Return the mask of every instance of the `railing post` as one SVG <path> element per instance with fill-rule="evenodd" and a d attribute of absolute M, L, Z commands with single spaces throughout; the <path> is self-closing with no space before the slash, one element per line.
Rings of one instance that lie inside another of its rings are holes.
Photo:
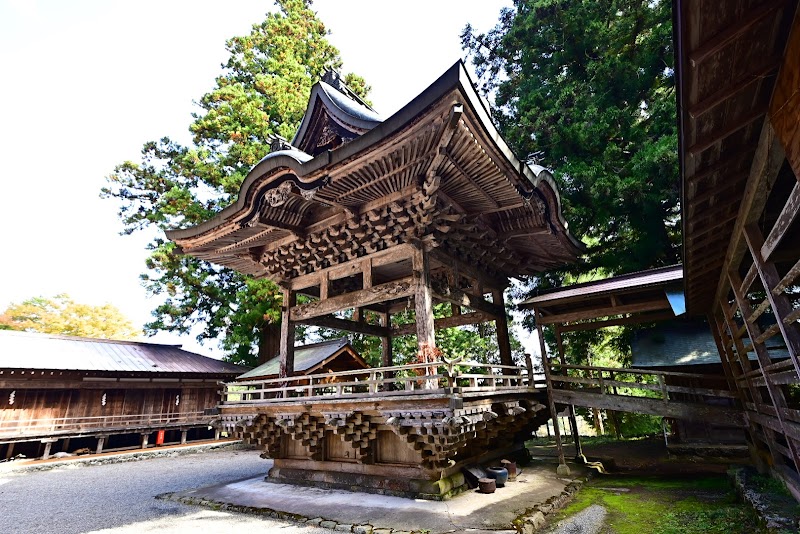
<path fill-rule="evenodd" d="M 662 397 L 665 404 L 669 402 L 669 396 L 664 377 L 662 374 L 657 375 L 660 387 L 661 387 Z"/>

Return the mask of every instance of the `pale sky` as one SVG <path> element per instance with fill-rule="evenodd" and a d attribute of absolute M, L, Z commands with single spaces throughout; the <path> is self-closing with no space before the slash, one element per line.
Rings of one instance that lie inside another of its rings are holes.
<path fill-rule="evenodd" d="M 274 6 L 270 1 L 233 0 L 226 2 L 202 0 L 70 0 L 0 0 L 0 101 L 4 106 L 0 123 L 0 227 L 5 247 L 0 268 L 0 309 L 30 297 L 67 293 L 77 301 L 93 304 L 113 303 L 138 326 L 148 321 L 154 304 L 139 283 L 150 235 L 121 236 L 116 201 L 99 199 L 100 190 L 115 165 L 126 160 L 138 161 L 143 142 L 168 136 L 187 143 L 194 101 L 210 90 L 225 58 L 225 39 L 244 34 Z M 313 7 L 331 32 L 329 39 L 341 52 L 345 69 L 364 76 L 373 89 L 370 96 L 376 110 L 386 118 L 407 103 L 463 56 L 458 35 L 467 22 L 483 32 L 496 24 L 501 9 L 512 0 L 405 0 L 401 2 L 354 0 L 317 0 Z M 160 334 L 155 341 L 182 343 L 187 349 L 207 353 L 217 345 L 212 341 L 199 348 L 192 338 Z"/>

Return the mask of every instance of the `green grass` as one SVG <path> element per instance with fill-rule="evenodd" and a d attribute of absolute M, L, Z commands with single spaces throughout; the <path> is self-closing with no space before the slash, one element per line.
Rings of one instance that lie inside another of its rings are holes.
<path fill-rule="evenodd" d="M 604 506 L 609 511 L 605 524 L 619 534 L 751 534 L 759 532 L 758 518 L 752 510 L 736 500 L 736 496 L 726 477 L 676 478 L 640 478 L 603 476 L 594 478 L 579 491 L 574 501 L 557 515 L 553 521 L 558 521 L 574 514 L 593 504 Z"/>

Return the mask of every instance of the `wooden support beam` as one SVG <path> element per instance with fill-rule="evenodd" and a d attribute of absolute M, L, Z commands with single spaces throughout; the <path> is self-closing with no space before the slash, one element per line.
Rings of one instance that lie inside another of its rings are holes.
<path fill-rule="evenodd" d="M 447 159 L 461 176 L 461 177 L 465 179 L 470 186 L 475 190 L 488 202 L 496 209 L 502 208 L 501 205 L 492 197 L 477 183 L 454 157 L 449 151 L 445 150 L 445 155 Z"/>
<path fill-rule="evenodd" d="M 320 284 L 320 277 L 325 273 L 330 280 L 341 279 L 361 273 L 364 267 L 366 259 L 370 259 L 372 268 L 409 259 L 413 250 L 413 246 L 409 244 L 403 244 L 359 258 L 344 262 L 334 266 L 310 274 L 299 276 L 291 280 L 291 288 L 295 291 L 299 291 L 306 288 L 315 286 Z"/>
<path fill-rule="evenodd" d="M 576 450 L 576 460 L 580 460 L 585 464 L 586 460 L 583 454 L 576 416 L 574 406 L 573 404 L 569 404 L 569 419 L 574 442 Z M 563 368 L 567 365 L 563 345 L 562 332 L 560 328 L 556 326 L 555 333 L 559 356 L 559 360 Z"/>
<path fill-rule="evenodd" d="M 373 336 L 384 337 L 391 335 L 390 331 L 386 327 L 371 324 L 361 321 L 354 321 L 342 319 L 330 315 L 326 315 L 303 320 L 295 321 L 295 324 L 303 324 L 310 325 Z"/>
<path fill-rule="evenodd" d="M 661 399 L 597 393 L 574 390 L 555 389 L 552 393 L 555 402 L 608 410 L 638 413 L 689 420 L 710 422 L 715 424 L 739 427 L 745 427 L 745 422 L 743 414 L 740 410 L 720 407 L 708 404 L 671 401 L 666 403 Z"/>
<path fill-rule="evenodd" d="M 514 364 L 511 351 L 510 341 L 508 327 L 508 323 L 505 311 L 503 290 L 495 290 L 492 292 L 493 300 L 493 304 L 499 306 L 503 309 L 503 313 L 495 317 L 496 332 L 499 352 L 501 365 L 506 365 L 510 366 Z"/>
<path fill-rule="evenodd" d="M 542 324 L 542 318 L 539 310 L 534 309 L 535 318 L 540 346 L 540 351 L 545 377 L 548 396 L 548 404 L 552 421 L 553 421 L 554 432 L 559 460 L 559 469 L 566 469 L 566 473 L 569 474 L 569 469 L 566 464 L 558 423 L 557 411 L 555 405 L 555 398 L 553 389 L 552 376 Z"/>
<path fill-rule="evenodd" d="M 295 325 L 292 321 L 291 312 L 296 303 L 296 293 L 290 289 L 283 289 L 283 301 L 281 307 L 281 331 L 279 357 L 279 377 L 293 376 L 294 372 L 295 329 Z"/>
<path fill-rule="evenodd" d="M 393 365 L 392 344 L 391 316 L 389 312 L 382 312 L 380 316 L 382 328 L 389 333 L 388 335 L 381 337 L 381 365 L 384 367 L 389 367 Z"/>
<path fill-rule="evenodd" d="M 762 20 L 786 4 L 785 0 L 774 0 L 763 4 L 749 12 L 745 13 L 737 22 L 729 25 L 721 32 L 699 46 L 689 54 L 689 60 L 691 67 L 696 68 L 699 63 L 720 51 L 738 38 L 742 36 Z"/>
<path fill-rule="evenodd" d="M 768 261 L 771 255 L 786 235 L 786 233 L 800 212 L 800 181 L 796 181 L 794 186 L 777 220 L 765 241 L 760 250 L 761 256 L 764 261 Z"/>
<path fill-rule="evenodd" d="M 693 105 L 689 109 L 689 115 L 694 119 L 704 114 L 748 87 L 752 84 L 766 77 L 776 75 L 778 69 L 780 65 L 780 60 L 774 59 L 767 62 L 759 68 L 744 75 L 730 85 L 726 86 Z"/>
<path fill-rule="evenodd" d="M 470 313 L 455 315 L 448 317 L 434 319 L 434 330 L 438 330 L 472 324 L 478 324 L 490 321 L 495 317 L 483 312 L 473 312 Z M 416 334 L 416 323 L 409 323 L 411 324 L 400 325 L 391 329 L 391 335 L 395 337 L 399 336 Z"/>
<path fill-rule="evenodd" d="M 431 250 L 430 255 L 431 259 L 469 278 L 479 281 L 481 286 L 485 289 L 504 289 L 509 286 L 510 282 L 508 278 L 491 276 L 472 265 L 469 265 L 440 250 Z"/>
<path fill-rule="evenodd" d="M 421 352 L 424 348 L 431 349 L 435 348 L 433 305 L 433 295 L 431 287 L 430 268 L 430 260 L 428 252 L 421 248 L 416 248 L 412 257 L 413 273 L 413 288 L 415 299 L 416 329 L 418 348 Z"/>
<path fill-rule="evenodd" d="M 734 133 L 758 120 L 763 118 L 767 112 L 767 106 L 763 105 L 756 108 L 751 112 L 745 115 L 726 127 L 715 131 L 714 133 L 705 138 L 699 140 L 693 145 L 689 147 L 687 151 L 691 154 L 695 156 L 701 153 L 712 146 Z"/>
<path fill-rule="evenodd" d="M 547 325 L 559 323 L 568 323 L 568 322 L 627 314 L 672 309 L 665 295 L 661 298 L 632 304 L 625 304 L 618 306 L 613 306 L 602 308 L 595 308 L 588 310 L 573 312 L 568 312 L 546 316 L 541 318 L 542 324 Z"/>
<path fill-rule="evenodd" d="M 448 287 L 437 288 L 434 295 L 437 299 L 450 302 L 486 313 L 495 319 L 505 314 L 504 308 L 493 303 L 491 303 L 482 298 L 448 286 Z"/>
<path fill-rule="evenodd" d="M 414 294 L 414 287 L 410 276 L 402 279 L 378 285 L 370 288 L 331 297 L 327 299 L 294 306 L 292 307 L 290 316 L 293 321 L 301 321 L 330 314 L 339 311 L 359 306 L 364 307 L 374 304 L 410 296 Z"/>
<path fill-rule="evenodd" d="M 635 315 L 616 319 L 612 319 L 561 326 L 559 329 L 563 332 L 568 332 L 592 330 L 614 326 L 630 324 L 638 324 L 663 321 L 676 317 L 672 311 L 667 312 L 660 312 L 641 315 Z"/>
<path fill-rule="evenodd" d="M 774 294 L 772 289 L 780 283 L 780 278 L 774 263 L 764 260 L 760 251 L 764 249 L 765 245 L 763 238 L 757 226 L 753 224 L 744 228 L 744 236 L 761 280 L 771 307 L 776 317 L 778 327 L 786 344 L 790 357 L 800 377 L 800 332 L 795 324 L 785 324 L 784 319 L 793 312 L 793 307 L 784 293 Z M 797 460 L 800 468 L 800 456 Z"/>

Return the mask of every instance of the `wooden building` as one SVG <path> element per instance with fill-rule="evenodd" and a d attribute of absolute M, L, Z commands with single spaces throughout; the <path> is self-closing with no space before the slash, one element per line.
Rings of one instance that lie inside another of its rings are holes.
<path fill-rule="evenodd" d="M 583 248 L 568 232 L 555 183 L 549 172 L 517 160 L 492 124 L 487 110 L 460 61 L 400 111 L 383 121 L 331 73 L 314 87 L 300 130 L 290 145 L 277 139 L 273 150 L 245 178 L 237 200 L 213 219 L 195 227 L 167 232 L 184 253 L 278 283 L 283 289 L 279 378 L 249 382 L 250 392 L 230 389 L 221 409 L 224 424 L 262 447 L 276 460 L 269 479 L 441 498 L 463 488 L 462 465 L 519 449 L 521 436 L 529 435 L 542 405 L 527 365 L 513 365 L 503 295 L 511 276 L 537 272 L 573 261 Z M 336 373 L 339 382 L 331 395 L 322 375 L 294 379 L 294 331 L 297 324 L 310 324 L 381 337 L 383 349 L 382 368 Z M 490 321 L 497 325 L 500 365 L 446 362 L 435 344 L 434 329 Z M 417 334 L 419 364 L 393 366 L 390 338 L 403 334 Z M 391 315 L 413 309 L 417 322 L 409 326 L 393 326 Z M 434 319 L 433 304 L 451 303 L 451 315 Z M 344 320 L 335 313 L 352 308 L 354 320 Z M 311 300 L 298 304 L 297 294 Z"/>
<path fill-rule="evenodd" d="M 219 382 L 231 380 L 247 369 L 183 350 L 178 346 L 72 337 L 2 330 L 0 334 L 0 455 L 5 459 L 17 454 L 35 457 L 87 448 L 98 453 L 104 449 L 137 446 L 146 447 L 153 441 L 159 430 L 165 431 L 166 441 L 184 442 L 188 440 L 214 437 L 214 431 L 208 429 L 214 417 L 203 413 L 220 403 Z"/>
<path fill-rule="evenodd" d="M 369 368 L 369 366 L 350 344 L 346 337 L 313 344 L 295 347 L 293 375 L 307 375 L 325 373 L 332 373 Z M 240 381 L 278 378 L 280 371 L 280 359 L 278 355 L 263 364 L 238 376 L 235 380 Z"/>

